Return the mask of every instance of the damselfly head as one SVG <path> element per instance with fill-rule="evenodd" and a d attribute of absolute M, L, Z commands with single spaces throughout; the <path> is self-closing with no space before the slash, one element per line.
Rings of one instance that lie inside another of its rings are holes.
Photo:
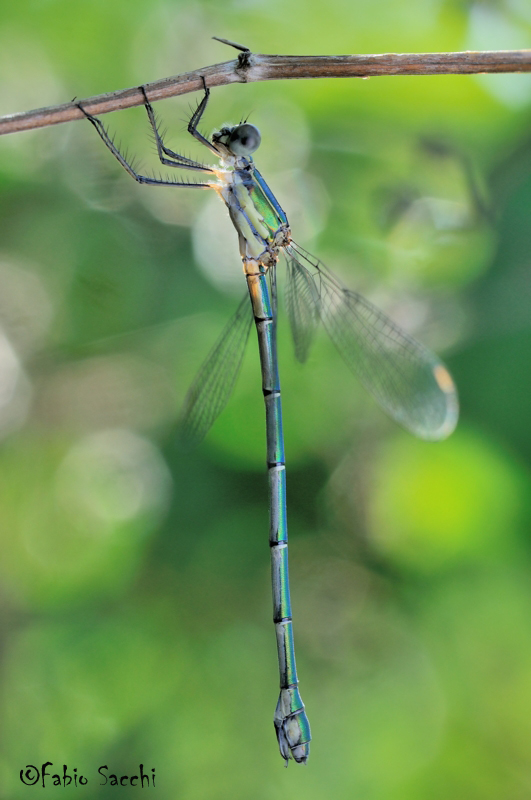
<path fill-rule="evenodd" d="M 214 142 L 223 144 L 234 155 L 247 157 L 257 150 L 261 142 L 261 136 L 258 128 L 251 124 L 247 123 L 243 123 L 231 128 L 223 128 L 212 137 Z"/>

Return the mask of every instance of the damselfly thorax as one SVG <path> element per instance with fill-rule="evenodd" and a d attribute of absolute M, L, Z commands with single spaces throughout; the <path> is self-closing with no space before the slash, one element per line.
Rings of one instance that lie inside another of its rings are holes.
<path fill-rule="evenodd" d="M 215 171 L 220 184 L 212 184 L 227 206 L 231 220 L 238 234 L 239 247 L 246 275 L 265 271 L 278 262 L 280 249 L 290 244 L 292 238 L 287 216 L 252 161 L 247 158 L 228 155 L 221 159 L 222 169 Z"/>

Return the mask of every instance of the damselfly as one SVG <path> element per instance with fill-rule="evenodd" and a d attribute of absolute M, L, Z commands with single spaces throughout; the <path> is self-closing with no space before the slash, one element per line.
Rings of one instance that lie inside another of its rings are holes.
<path fill-rule="evenodd" d="M 297 358 L 305 362 L 317 326 L 321 321 L 341 355 L 385 411 L 409 431 L 424 439 L 439 440 L 452 433 L 458 418 L 458 401 L 452 377 L 440 360 L 357 293 L 346 288 L 321 262 L 293 241 L 287 217 L 253 162 L 252 155 L 262 141 L 258 128 L 246 122 L 223 128 L 208 139 L 197 130 L 210 94 L 203 78 L 204 96 L 189 120 L 188 131 L 220 160 L 220 166 L 209 166 L 176 153 L 165 145 L 153 110 L 143 87 L 144 104 L 154 135 L 160 162 L 169 167 L 194 171 L 206 175 L 204 182 L 193 183 L 140 175 L 117 147 L 101 122 L 80 107 L 112 154 L 135 180 L 142 184 L 211 189 L 217 192 L 226 205 L 237 234 L 250 303 L 246 295 L 199 372 L 186 399 L 183 422 L 186 438 L 197 442 L 202 439 L 227 402 L 239 372 L 253 319 L 257 328 L 266 416 L 267 461 L 269 480 L 270 532 L 273 600 L 280 678 L 280 695 L 273 720 L 282 758 L 305 764 L 309 756 L 310 728 L 298 687 L 292 626 L 287 553 L 286 483 L 281 401 L 276 342 L 277 308 L 276 265 L 282 253 L 287 263 L 287 310 Z"/>

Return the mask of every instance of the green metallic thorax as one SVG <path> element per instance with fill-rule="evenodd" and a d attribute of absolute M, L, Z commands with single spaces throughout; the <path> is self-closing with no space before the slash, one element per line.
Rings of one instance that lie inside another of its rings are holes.
<path fill-rule="evenodd" d="M 246 162 L 245 166 L 226 173 L 222 186 L 222 196 L 228 208 L 231 219 L 238 233 L 241 255 L 244 261 L 250 260 L 257 261 L 266 268 L 277 261 L 279 248 L 289 243 L 291 236 L 287 217 L 271 191 L 250 159 L 240 159 Z"/>

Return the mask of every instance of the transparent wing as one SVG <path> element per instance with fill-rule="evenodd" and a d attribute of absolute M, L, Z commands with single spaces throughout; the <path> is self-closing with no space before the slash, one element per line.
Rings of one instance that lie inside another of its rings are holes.
<path fill-rule="evenodd" d="M 455 429 L 458 416 L 458 400 L 455 385 L 446 367 L 434 354 L 402 330 L 384 314 L 357 293 L 346 289 L 334 275 L 317 259 L 293 242 L 286 250 L 289 256 L 311 275 L 320 297 L 320 314 L 325 328 L 346 363 L 386 412 L 407 429 L 423 439 L 434 440 L 445 438 Z"/>
<path fill-rule="evenodd" d="M 186 397 L 181 420 L 181 437 L 184 444 L 191 446 L 198 445 L 226 405 L 231 394 L 239 374 L 253 319 L 251 304 L 247 291 L 235 314 L 228 322 L 214 347 L 199 371 Z"/>
<path fill-rule="evenodd" d="M 306 361 L 320 318 L 320 298 L 319 291 L 309 270 L 293 257 L 287 256 L 287 281 L 285 302 L 293 341 L 296 358 L 302 363 Z"/>

